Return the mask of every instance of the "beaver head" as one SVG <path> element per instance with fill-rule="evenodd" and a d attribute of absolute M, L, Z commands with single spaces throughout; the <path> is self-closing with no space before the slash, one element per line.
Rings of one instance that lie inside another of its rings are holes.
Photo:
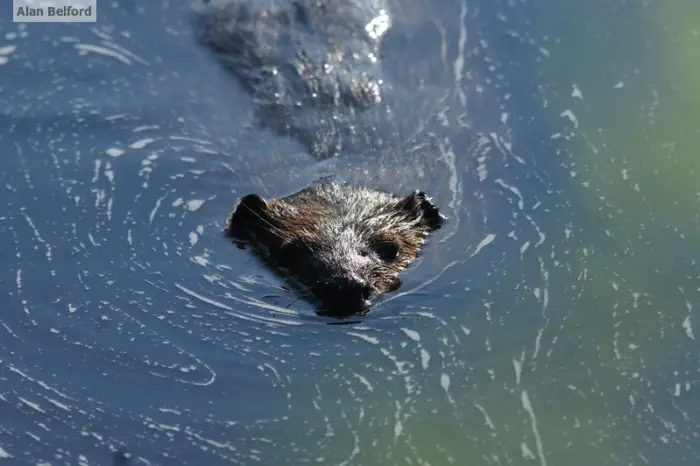
<path fill-rule="evenodd" d="M 249 241 L 266 260 L 285 270 L 318 300 L 324 314 L 343 315 L 362 314 L 370 310 L 370 299 L 381 293 L 396 290 L 401 284 L 398 276 L 416 257 L 429 233 L 440 227 L 444 218 L 435 204 L 425 193 L 418 191 L 404 197 L 367 189 L 351 188 L 334 182 L 310 187 L 285 198 L 266 200 L 254 193 L 243 197 L 235 208 L 226 231 L 231 236 Z"/>

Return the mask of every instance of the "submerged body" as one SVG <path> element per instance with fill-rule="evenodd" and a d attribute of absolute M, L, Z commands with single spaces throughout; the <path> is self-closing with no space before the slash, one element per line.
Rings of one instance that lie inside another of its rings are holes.
<path fill-rule="evenodd" d="M 285 198 L 266 200 L 255 194 L 244 196 L 234 210 L 226 231 L 231 236 L 249 241 L 260 255 L 275 266 L 283 269 L 317 299 L 325 313 L 341 316 L 368 312 L 371 299 L 379 294 L 397 289 L 401 283 L 398 276 L 417 256 L 429 233 L 440 227 L 444 219 L 431 199 L 420 191 L 401 197 L 373 190 L 353 188 L 336 183 L 329 183 L 312 186 Z"/>
<path fill-rule="evenodd" d="M 393 116 L 384 96 L 389 89 L 379 59 L 381 40 L 390 26 L 389 4 L 385 0 L 203 0 L 196 16 L 200 40 L 238 80 L 255 100 L 258 122 L 282 135 L 295 138 L 317 158 L 322 159 L 350 150 L 370 150 L 378 148 L 382 140 L 388 140 L 392 131 L 386 123 Z"/>

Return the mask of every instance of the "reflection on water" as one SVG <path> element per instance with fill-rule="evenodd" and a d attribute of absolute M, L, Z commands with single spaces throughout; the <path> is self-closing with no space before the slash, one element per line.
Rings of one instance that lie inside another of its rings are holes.
<path fill-rule="evenodd" d="M 252 191 L 271 196 L 294 192 L 324 170 L 354 169 L 352 157 L 319 167 L 292 141 L 284 141 L 250 125 L 251 103 L 226 74 L 193 42 L 184 5 L 102 6 L 98 25 L 16 25 L 0 19 L 0 187 L 7 207 L 0 215 L 1 288 L 10 297 L 0 319 L 0 457 L 19 464 L 301 464 L 491 464 L 495 465 L 690 464 L 697 463 L 696 350 L 698 188 L 696 178 L 700 68 L 694 54 L 700 42 L 700 8 L 689 0 L 671 5 L 622 2 L 443 2 L 425 8 L 403 8 L 406 34 L 395 39 L 395 76 L 420 90 L 419 70 L 444 90 L 444 136 L 434 154 L 448 173 L 430 188 L 454 221 L 428 245 L 420 264 L 405 273 L 405 286 L 357 325 L 330 326 L 244 251 L 237 250 L 220 233 L 235 198 Z M 398 156 L 369 173 L 388 177 L 402 169 Z"/>

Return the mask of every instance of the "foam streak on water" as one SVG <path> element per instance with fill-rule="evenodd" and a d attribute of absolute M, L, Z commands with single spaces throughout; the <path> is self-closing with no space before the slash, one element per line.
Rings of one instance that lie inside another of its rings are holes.
<path fill-rule="evenodd" d="M 523 390 L 521 393 L 521 399 L 522 405 L 529 417 L 532 431 L 536 444 L 539 461 L 541 466 L 547 466 L 547 462 L 544 451 L 542 440 L 538 429 L 536 416 L 527 391 Z"/>

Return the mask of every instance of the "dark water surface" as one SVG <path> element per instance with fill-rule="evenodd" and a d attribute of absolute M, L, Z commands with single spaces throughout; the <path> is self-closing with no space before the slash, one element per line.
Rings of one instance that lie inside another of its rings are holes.
<path fill-rule="evenodd" d="M 445 108 L 432 173 L 419 173 L 402 163 L 402 154 L 374 162 L 347 157 L 316 164 L 299 145 L 252 126 L 250 99 L 196 42 L 189 22 L 187 2 L 100 2 L 98 24 L 12 24 L 7 10 L 0 15 L 0 259 L 0 289 L 8 298 L 0 314 L 0 463 L 13 464 L 477 465 L 696 465 L 700 459 L 699 353 L 694 328 L 700 303 L 698 230 L 700 114 L 700 6 L 689 0 L 663 3 L 593 0 L 588 2 L 452 0 L 400 8 L 386 64 L 398 83 L 413 90 L 416 108 Z M 280 287 L 282 283 L 220 234 L 235 199 L 252 191 L 271 196 L 288 194 L 328 172 L 357 183 L 366 182 L 400 191 L 419 187 L 434 195 L 452 221 L 431 240 L 421 261 L 404 275 L 404 286 L 356 325 L 333 326 Z"/>

